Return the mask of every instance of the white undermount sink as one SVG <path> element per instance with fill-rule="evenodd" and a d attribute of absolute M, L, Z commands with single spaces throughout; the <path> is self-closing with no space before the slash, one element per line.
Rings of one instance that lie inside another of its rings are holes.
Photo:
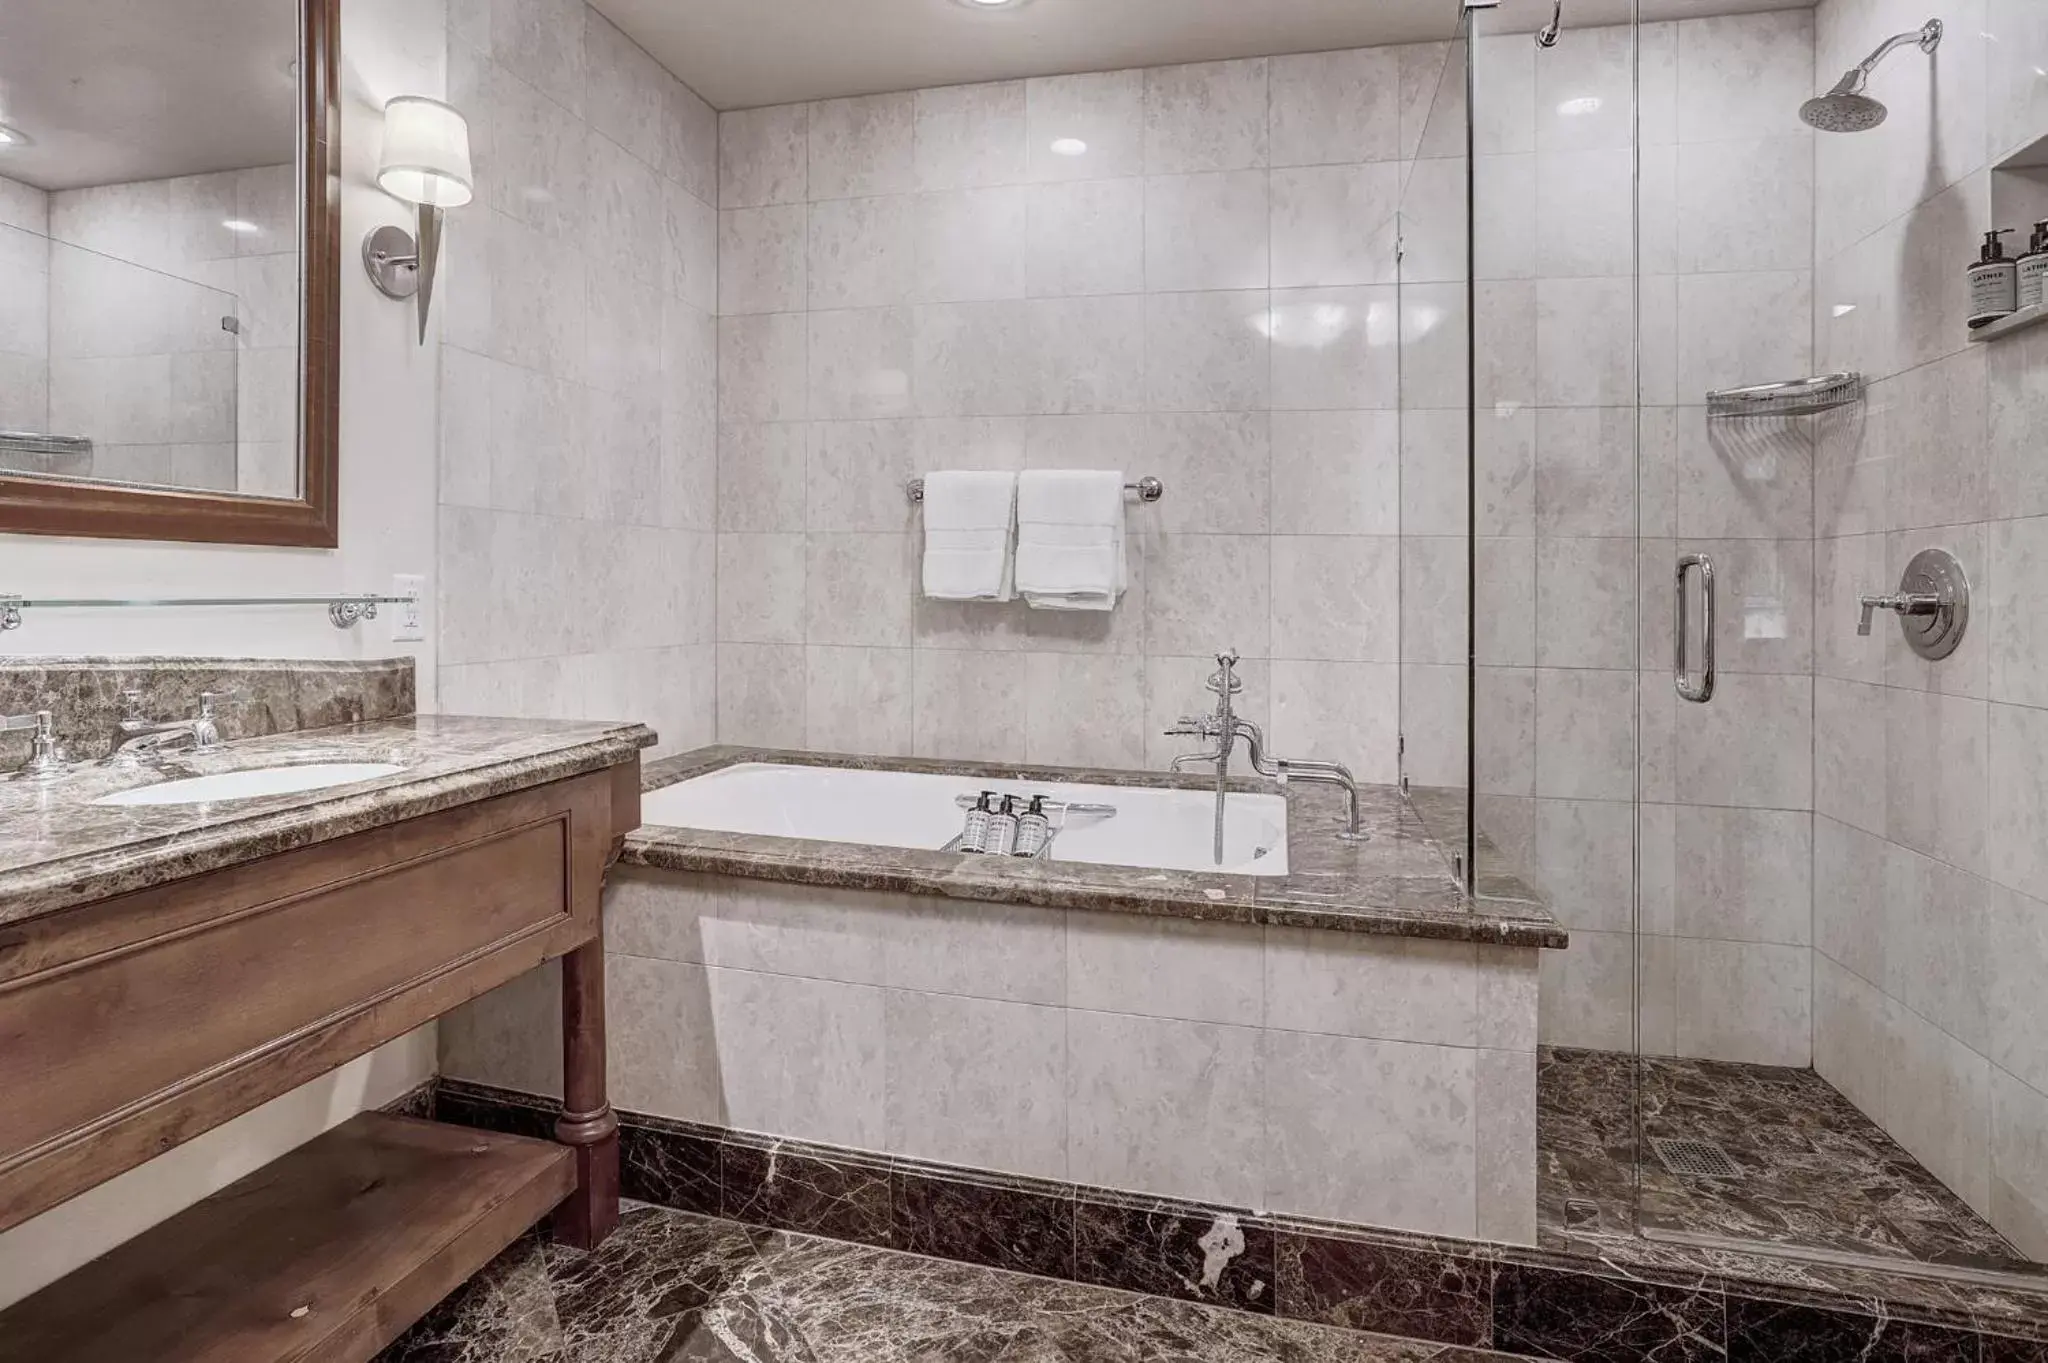
<path fill-rule="evenodd" d="M 193 804 L 240 800 L 304 792 L 364 782 L 397 774 L 404 769 L 396 764 L 380 762 L 326 762 L 263 768 L 176 780 L 114 793 L 93 801 L 99 806 L 153 806 Z"/>

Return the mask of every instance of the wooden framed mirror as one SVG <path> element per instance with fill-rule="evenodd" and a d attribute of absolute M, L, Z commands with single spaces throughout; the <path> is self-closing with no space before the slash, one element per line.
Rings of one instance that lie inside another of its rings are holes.
<path fill-rule="evenodd" d="M 0 532 L 195 542 L 334 547 L 338 539 L 339 271 L 338 0 L 208 0 L 172 5 L 136 5 L 130 0 L 8 0 L 0 9 Z"/>

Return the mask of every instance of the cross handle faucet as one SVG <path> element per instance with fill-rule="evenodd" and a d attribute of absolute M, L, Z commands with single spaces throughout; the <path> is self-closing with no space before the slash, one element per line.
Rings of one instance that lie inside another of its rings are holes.
<path fill-rule="evenodd" d="M 24 731 L 31 733 L 31 756 L 16 774 L 26 778 L 46 779 L 60 774 L 65 768 L 64 755 L 57 741 L 53 713 L 47 709 L 14 716 L 0 716 L 0 732 Z"/>
<path fill-rule="evenodd" d="M 188 741 L 195 752 L 210 749 L 221 742 L 215 715 L 216 692 L 206 691 L 199 693 L 199 711 L 191 717 L 174 720 L 151 720 L 144 717 L 142 691 L 130 690 L 123 693 L 124 715 L 117 725 L 119 739 L 114 756 L 133 755 L 147 751 L 156 751 L 180 741 Z"/>

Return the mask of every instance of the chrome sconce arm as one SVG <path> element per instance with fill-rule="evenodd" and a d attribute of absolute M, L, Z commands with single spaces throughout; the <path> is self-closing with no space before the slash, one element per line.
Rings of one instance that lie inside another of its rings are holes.
<path fill-rule="evenodd" d="M 373 229 L 363 240 L 362 250 L 364 265 L 375 287 L 385 296 L 398 301 L 417 297 L 418 340 L 424 343 L 436 272 L 444 210 L 418 204 L 415 234 L 391 224 Z"/>

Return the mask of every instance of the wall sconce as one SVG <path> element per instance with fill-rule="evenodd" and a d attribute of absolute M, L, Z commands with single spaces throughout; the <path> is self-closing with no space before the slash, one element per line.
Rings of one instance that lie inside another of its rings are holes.
<path fill-rule="evenodd" d="M 376 181 L 385 192 L 416 207 L 417 237 L 389 224 L 374 230 L 363 239 L 363 262 L 375 286 L 388 297 L 401 300 L 417 295 L 419 337 L 424 342 L 445 209 L 463 206 L 474 198 L 467 123 L 458 111 L 441 101 L 419 96 L 403 96 L 390 100 L 385 107 L 384 141 Z"/>

